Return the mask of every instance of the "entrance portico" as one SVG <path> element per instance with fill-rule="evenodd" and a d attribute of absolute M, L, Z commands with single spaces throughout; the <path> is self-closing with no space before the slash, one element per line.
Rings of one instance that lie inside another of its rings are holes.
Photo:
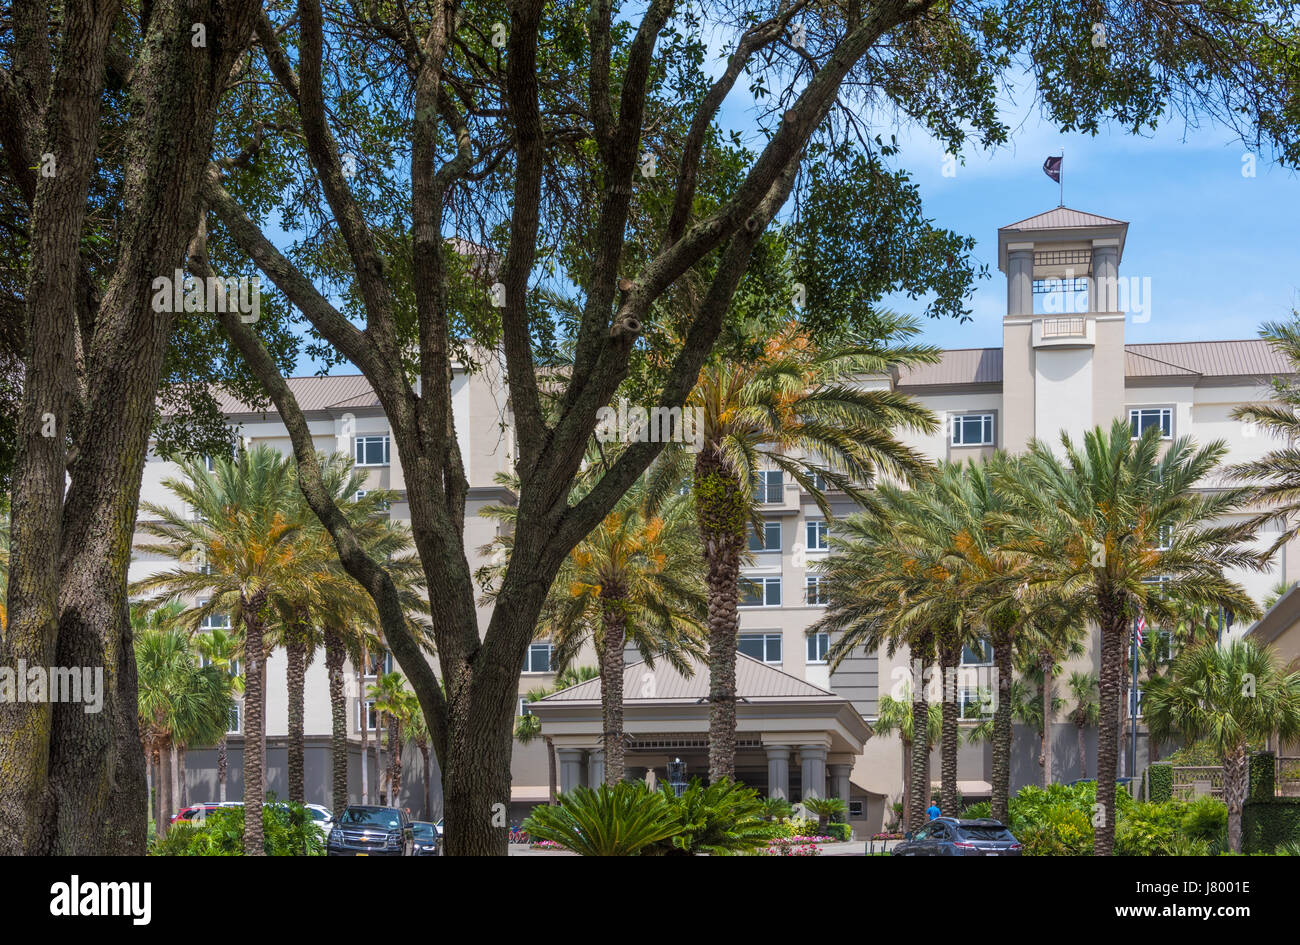
<path fill-rule="evenodd" d="M 847 699 L 741 654 L 737 659 L 737 706 L 736 777 L 767 797 L 782 797 L 793 802 L 815 797 L 837 796 L 850 801 L 852 764 L 873 732 Z M 707 663 L 696 662 L 689 677 L 662 663 L 652 670 L 640 661 L 624 668 L 625 776 L 629 779 L 666 781 L 669 763 L 679 760 L 686 764 L 686 777 L 707 780 L 709 711 Z M 599 679 L 593 679 L 530 704 L 528 709 L 540 718 L 542 733 L 555 744 L 562 791 L 600 784 L 604 775 Z"/>

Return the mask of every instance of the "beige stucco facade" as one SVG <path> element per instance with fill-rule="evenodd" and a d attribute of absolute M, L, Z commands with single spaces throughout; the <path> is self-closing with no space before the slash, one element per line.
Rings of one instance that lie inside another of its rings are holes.
<path fill-rule="evenodd" d="M 1140 424 L 1157 423 L 1172 437 L 1225 441 L 1230 463 L 1260 456 L 1276 444 L 1230 417 L 1235 406 L 1268 398 L 1270 378 L 1289 367 L 1260 340 L 1130 345 L 1124 340 L 1127 320 L 1151 316 L 1150 288 L 1123 275 L 1128 223 L 1058 207 L 999 230 L 999 267 L 1008 281 L 1002 348 L 949 350 L 938 363 L 894 377 L 863 380 L 910 394 L 941 418 L 936 434 L 905 434 L 904 441 L 934 460 L 980 459 L 998 449 L 1021 451 L 1034 436 L 1055 443 L 1064 429 L 1077 439 L 1084 430 L 1122 416 Z M 762 511 L 766 521 L 780 525 L 772 547 L 755 551 L 745 576 L 764 584 L 764 595 L 741 610 L 741 650 L 781 673 L 835 694 L 870 725 L 881 693 L 902 688 L 908 655 L 855 654 L 833 673 L 824 659 L 826 640 L 809 640 L 805 632 L 822 612 L 809 582 L 825 554 L 822 512 L 788 477 L 774 484 Z M 465 539 L 472 568 L 481 563 L 478 550 L 497 534 L 498 525 L 476 513 L 486 503 L 510 499 L 494 479 L 511 468 L 513 440 L 500 369 L 489 357 L 485 369 L 472 373 L 458 370 L 452 383 L 455 418 L 471 489 Z M 318 449 L 353 451 L 358 437 L 388 436 L 388 422 L 362 378 L 295 378 Z M 901 753 L 898 738 L 866 734 L 860 750 L 837 746 L 833 765 L 847 766 L 849 800 L 860 807 L 854 821 L 859 832 L 882 826 L 885 804 L 901 793 Z M 517 747 L 512 768 L 515 804 L 526 805 L 546 797 L 547 753 L 540 741 Z M 229 420 L 248 443 L 267 443 L 289 452 L 289 440 L 277 416 L 230 404 Z M 1281 549 L 1270 572 L 1233 574 L 1260 601 L 1280 579 L 1300 579 L 1300 560 L 1294 541 Z M 329 733 L 329 710 L 323 665 L 308 670 L 308 735 Z M 277 654 L 269 663 L 268 734 L 283 734 L 287 721 L 283 658 Z M 1058 781 L 1078 776 L 1077 738 L 1069 725 L 1059 721 L 1053 732 Z M 988 781 L 989 752 L 977 746 L 962 748 L 959 777 L 975 793 Z M 152 455 L 144 470 L 143 500 L 169 502 L 162 479 L 177 472 L 175 465 Z M 388 462 L 368 468 L 373 486 L 404 491 L 406 481 L 394 446 Z M 1038 779 L 1035 743 L 1013 759 L 1013 778 L 1018 784 Z M 554 678 L 541 659 L 520 675 L 519 692 L 551 684 Z M 786 745 L 790 737 L 763 730 L 762 718 L 749 720 L 760 743 Z M 168 564 L 140 556 L 131 566 L 132 580 Z M 1096 642 L 1065 670 L 1097 668 Z M 680 736 L 699 737 L 697 713 L 676 721 Z M 356 736 L 360 715 L 353 692 L 349 717 Z M 1277 638 L 1300 654 L 1293 628 Z M 643 725 L 673 727 L 672 713 Z M 843 499 L 834 506 L 837 517 L 854 511 Z M 409 516 L 404 502 L 391 509 L 394 519 Z M 664 760 L 650 752 L 643 760 L 651 767 Z M 1272 543 L 1276 533 L 1259 536 L 1261 548 Z M 483 608 L 479 624 L 485 629 L 489 611 Z"/>

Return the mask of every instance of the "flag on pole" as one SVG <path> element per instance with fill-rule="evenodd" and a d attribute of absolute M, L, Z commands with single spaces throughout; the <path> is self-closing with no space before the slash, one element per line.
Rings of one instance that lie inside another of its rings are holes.
<path fill-rule="evenodd" d="M 1044 173 L 1059 184 L 1061 181 L 1061 172 L 1063 160 L 1063 155 L 1061 156 L 1049 156 L 1045 161 L 1043 168 Z"/>
<path fill-rule="evenodd" d="M 1147 626 L 1144 615 L 1139 611 L 1136 627 L 1136 641 L 1138 646 L 1142 645 L 1146 628 Z"/>

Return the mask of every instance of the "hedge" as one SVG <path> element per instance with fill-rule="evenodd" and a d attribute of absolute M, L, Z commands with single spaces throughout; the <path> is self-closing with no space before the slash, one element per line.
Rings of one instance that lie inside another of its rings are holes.
<path fill-rule="evenodd" d="M 1274 797 L 1264 798 L 1250 797 L 1244 804 L 1242 820 L 1243 853 L 1271 853 L 1279 846 L 1288 843 L 1300 843 L 1300 797 Z"/>
<path fill-rule="evenodd" d="M 826 835 L 833 836 L 837 841 L 845 842 L 852 839 L 852 828 L 850 824 L 839 822 L 832 822 L 827 824 L 826 831 Z"/>
<path fill-rule="evenodd" d="M 1273 798 L 1275 794 L 1275 755 L 1271 752 L 1260 752 L 1251 756 L 1249 762 L 1249 779 L 1248 798 L 1264 800 Z"/>
<path fill-rule="evenodd" d="M 1172 799 L 1172 765 L 1166 762 L 1158 762 L 1148 766 L 1144 773 L 1144 793 L 1139 795 L 1144 797 L 1154 804 L 1168 801 Z"/>

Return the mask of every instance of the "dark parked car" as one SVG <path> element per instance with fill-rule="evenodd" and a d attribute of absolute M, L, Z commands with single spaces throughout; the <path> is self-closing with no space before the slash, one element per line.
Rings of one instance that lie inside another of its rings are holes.
<path fill-rule="evenodd" d="M 327 841 L 327 854 L 333 856 L 412 856 L 415 844 L 412 822 L 402 809 L 391 807 L 349 805 L 335 819 Z"/>
<path fill-rule="evenodd" d="M 442 855 L 442 839 L 435 824 L 427 822 L 412 822 L 415 844 L 414 856 L 437 856 Z"/>
<path fill-rule="evenodd" d="M 904 842 L 894 847 L 891 854 L 897 856 L 1021 856 L 1022 846 L 1000 821 L 989 819 L 964 820 L 942 817 L 929 822 L 925 828 L 907 836 Z"/>

